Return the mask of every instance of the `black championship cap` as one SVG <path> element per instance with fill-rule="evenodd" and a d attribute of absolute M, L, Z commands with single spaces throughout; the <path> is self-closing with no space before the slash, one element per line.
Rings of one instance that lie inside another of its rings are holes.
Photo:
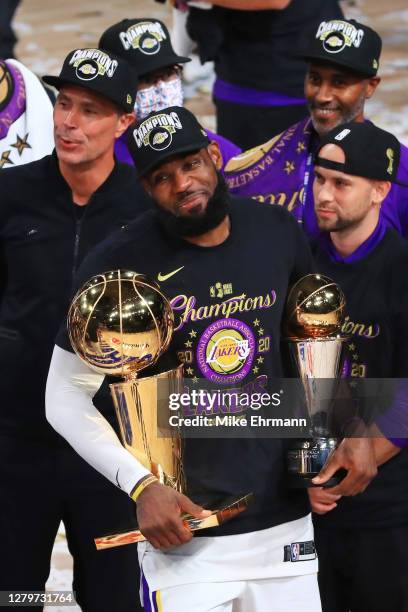
<path fill-rule="evenodd" d="M 135 70 L 122 58 L 101 49 L 86 48 L 71 51 L 66 58 L 59 76 L 44 76 L 43 80 L 48 84 L 58 89 L 65 84 L 71 84 L 83 87 L 99 94 L 113 102 L 126 112 L 132 112 L 134 108 L 137 85 L 137 76 Z"/>
<path fill-rule="evenodd" d="M 99 42 L 99 47 L 109 50 L 128 61 L 136 70 L 138 76 L 144 75 L 161 68 L 190 61 L 189 57 L 183 57 L 176 54 L 171 44 L 170 35 L 164 23 L 156 19 L 147 18 L 143 19 L 126 19 L 110 27 L 103 33 Z"/>
<path fill-rule="evenodd" d="M 408 183 L 397 180 L 401 150 L 401 145 L 397 138 L 392 134 L 375 126 L 374 124 L 367 122 L 362 123 L 350 122 L 337 127 L 329 132 L 321 141 L 315 155 L 314 165 L 348 174 L 363 177 L 374 180 L 393 182 L 408 187 Z M 340 147 L 345 155 L 345 163 L 332 161 L 320 156 L 321 149 L 328 144 L 334 144 Z"/>
<path fill-rule="evenodd" d="M 210 142 L 204 129 L 190 111 L 183 107 L 173 106 L 149 114 L 145 120 L 129 131 L 128 142 L 129 149 L 139 175 L 141 177 L 171 156 L 194 151 L 207 147 Z"/>
<path fill-rule="evenodd" d="M 306 48 L 300 54 L 307 60 L 323 61 L 337 64 L 367 77 L 375 76 L 378 70 L 382 46 L 381 37 L 372 29 L 354 20 L 333 20 L 321 22 L 318 26 L 317 31 L 311 37 Z"/>

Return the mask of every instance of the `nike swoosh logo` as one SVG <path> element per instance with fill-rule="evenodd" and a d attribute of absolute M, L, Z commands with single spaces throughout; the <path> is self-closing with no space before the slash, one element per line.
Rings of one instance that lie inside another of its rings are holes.
<path fill-rule="evenodd" d="M 159 282 L 161 282 L 165 281 L 180 271 L 185 267 L 183 266 L 181 266 L 181 267 L 165 275 L 161 273 L 159 273 L 157 277 Z"/>

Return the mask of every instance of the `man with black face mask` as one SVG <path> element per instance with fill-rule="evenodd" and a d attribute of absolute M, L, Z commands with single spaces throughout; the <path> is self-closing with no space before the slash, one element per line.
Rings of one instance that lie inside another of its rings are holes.
<path fill-rule="evenodd" d="M 283 375 L 279 339 L 287 287 L 311 270 L 311 258 L 305 237 L 293 217 L 281 207 L 260 207 L 250 199 L 232 199 L 219 172 L 221 161 L 218 145 L 210 140 L 192 113 L 182 107 L 171 107 L 151 114 L 131 132 L 130 148 L 143 185 L 157 206 L 95 249 L 80 270 L 77 285 L 102 272 L 120 268 L 139 272 L 158 280 L 174 311 L 175 327 L 168 354 L 185 363 L 184 374 L 194 386 L 200 379 L 217 386 L 246 388 L 251 397 L 255 391 L 271 392 L 273 379 Z M 90 399 L 103 384 L 104 376 L 92 373 L 73 352 L 64 327 L 58 338 L 50 369 L 47 392 L 47 417 L 51 423 L 86 460 L 135 500 L 139 527 L 149 541 L 139 544 L 145 609 L 154 609 L 160 599 L 164 610 L 174 611 L 186 610 L 227 612 L 237 605 L 246 610 L 268 610 L 272 600 L 275 612 L 293 609 L 304 612 L 319 612 L 321 608 L 316 583 L 316 564 L 307 495 L 302 491 L 285 488 L 285 440 L 253 437 L 202 438 L 186 439 L 184 461 L 187 485 L 187 497 L 162 484 L 124 448 Z M 184 511 L 200 519 L 209 515 L 202 507 L 215 508 L 219 501 L 253 491 L 254 501 L 243 514 L 216 528 L 197 532 L 194 539 L 180 516 Z"/>

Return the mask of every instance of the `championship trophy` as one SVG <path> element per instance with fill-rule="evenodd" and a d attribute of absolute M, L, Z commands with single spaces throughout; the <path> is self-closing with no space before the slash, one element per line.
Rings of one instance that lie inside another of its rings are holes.
<path fill-rule="evenodd" d="M 345 297 L 340 287 L 329 278 L 318 274 L 310 274 L 300 279 L 292 288 L 289 293 L 286 306 L 286 321 L 289 350 L 303 388 L 305 401 L 310 423 L 310 438 L 294 442 L 288 452 L 288 470 L 290 477 L 289 485 L 293 487 L 313 487 L 311 480 L 318 474 L 337 445 L 339 439 L 333 436 L 333 408 L 342 366 L 343 349 L 346 338 L 340 335 L 345 308 Z M 334 486 L 343 477 L 336 474 L 324 486 Z"/>
<path fill-rule="evenodd" d="M 154 364 L 169 346 L 172 335 L 174 322 L 171 305 L 161 291 L 157 283 L 140 274 L 126 270 L 115 270 L 94 276 L 83 285 L 72 301 L 68 316 L 68 331 L 72 346 L 78 356 L 93 369 L 102 374 L 121 377 L 124 381 L 112 384 L 110 387 L 123 446 L 158 479 L 161 484 L 170 486 L 181 492 L 185 492 L 182 439 L 180 430 L 168 425 L 162 428 L 158 424 L 158 416 L 168 414 L 168 400 L 171 393 L 182 393 L 183 366 L 152 376 L 139 378 L 138 373 L 145 368 Z M 229 505 L 214 511 L 212 515 L 204 519 L 196 519 L 187 515 L 182 518 L 191 530 L 213 527 L 243 511 L 249 502 L 249 495 Z M 144 536 L 137 530 L 95 538 L 97 549 L 106 548 L 145 540 Z"/>

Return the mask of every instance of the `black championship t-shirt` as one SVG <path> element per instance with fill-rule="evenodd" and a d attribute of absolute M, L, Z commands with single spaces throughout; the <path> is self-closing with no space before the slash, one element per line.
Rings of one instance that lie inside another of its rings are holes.
<path fill-rule="evenodd" d="M 316 243 L 313 248 L 316 269 L 335 280 L 344 291 L 346 298 L 346 316 L 342 332 L 349 335 L 345 366 L 345 376 L 369 378 L 408 378 L 408 283 L 406 273 L 408 266 L 408 243 L 393 230 L 387 230 L 383 239 L 367 256 L 353 263 L 341 263 L 332 261 L 326 249 Z M 408 523 L 408 447 L 378 469 L 379 473 L 363 494 L 352 497 L 343 497 L 334 511 L 314 518 L 318 525 L 326 527 L 386 527 Z"/>
<path fill-rule="evenodd" d="M 279 207 L 261 207 L 252 200 L 234 199 L 231 203 L 231 232 L 229 238 L 218 247 L 204 248 L 166 236 L 157 222 L 154 211 L 145 215 L 97 247 L 80 268 L 78 286 L 97 273 L 120 268 L 145 274 L 159 282 L 161 289 L 171 302 L 175 318 L 175 328 L 169 352 L 185 361 L 184 373 L 187 378 L 214 381 L 221 387 L 247 385 L 248 390 L 265 390 L 269 379 L 281 376 L 280 337 L 281 320 L 288 286 L 312 269 L 309 248 L 298 225 L 291 215 Z M 297 519 L 309 512 L 307 497 L 303 491 L 291 491 L 286 486 L 285 452 L 288 442 L 281 439 L 238 438 L 206 439 L 186 439 L 184 461 L 189 495 L 199 503 L 206 503 L 211 507 L 220 500 L 250 492 L 255 493 L 255 501 L 245 512 L 211 533 L 207 529 L 205 535 L 223 535 L 254 531 Z M 215 354 L 212 348 L 223 344 L 223 338 L 245 348 L 239 367 L 225 352 Z M 111 422 L 113 412 L 110 401 L 101 389 L 94 401 L 98 408 Z M 65 332 L 61 331 L 57 344 L 67 350 L 72 350 Z"/>

